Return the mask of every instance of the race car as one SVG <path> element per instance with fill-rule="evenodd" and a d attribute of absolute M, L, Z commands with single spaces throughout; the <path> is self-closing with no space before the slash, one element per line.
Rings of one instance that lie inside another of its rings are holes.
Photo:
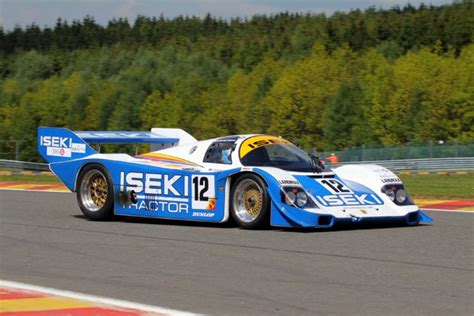
<path fill-rule="evenodd" d="M 402 182 L 392 171 L 377 165 L 345 165 L 329 171 L 316 157 L 307 153 L 282 137 L 258 134 L 229 136 L 199 141 L 182 129 L 154 128 L 149 132 L 87 131 L 73 132 L 64 128 L 39 127 L 38 132 L 38 151 L 48 161 L 50 170 L 76 195 L 79 206 L 84 215 L 91 220 L 107 220 L 115 216 L 130 216 L 208 222 L 225 222 L 232 218 L 240 227 L 252 229 L 265 226 L 330 228 L 339 223 L 353 223 L 377 221 L 402 223 L 406 226 L 433 221 L 417 207 L 406 191 Z M 136 144 L 151 143 L 152 152 L 133 156 L 121 153 L 108 154 L 100 153 L 100 144 Z"/>

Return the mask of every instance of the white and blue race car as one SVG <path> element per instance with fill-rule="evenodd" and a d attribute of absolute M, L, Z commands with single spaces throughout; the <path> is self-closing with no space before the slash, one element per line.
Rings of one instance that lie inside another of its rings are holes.
<path fill-rule="evenodd" d="M 266 135 L 237 135 L 199 141 L 181 129 L 154 128 L 149 132 L 111 132 L 91 131 L 73 132 L 64 128 L 39 127 L 38 132 L 38 151 L 49 163 L 50 168 L 72 192 L 76 192 L 78 203 L 85 216 L 92 220 L 105 220 L 117 215 L 208 222 L 225 222 L 232 218 L 240 227 L 253 228 L 264 226 L 329 228 L 338 223 L 349 222 L 391 221 L 409 225 L 433 221 L 418 209 L 406 191 L 401 180 L 388 169 L 375 165 L 346 165 L 327 171 L 318 160 L 281 137 Z M 124 154 L 102 154 L 88 144 L 116 144 L 151 143 L 153 152 L 135 156 Z"/>

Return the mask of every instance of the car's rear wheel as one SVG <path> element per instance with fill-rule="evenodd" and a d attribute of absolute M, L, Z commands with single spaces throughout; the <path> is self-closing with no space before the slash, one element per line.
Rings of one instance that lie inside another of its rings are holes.
<path fill-rule="evenodd" d="M 262 227 L 268 225 L 270 200 L 267 193 L 264 181 L 258 176 L 254 174 L 244 174 L 239 177 L 236 180 L 231 191 L 231 214 L 233 218 L 241 227 L 251 229 Z"/>
<path fill-rule="evenodd" d="M 92 220 L 108 220 L 113 216 L 114 192 L 112 179 L 109 172 L 101 165 L 97 164 L 91 164 L 84 167 L 78 178 L 76 194 L 79 205 L 81 210 L 86 217 Z"/>

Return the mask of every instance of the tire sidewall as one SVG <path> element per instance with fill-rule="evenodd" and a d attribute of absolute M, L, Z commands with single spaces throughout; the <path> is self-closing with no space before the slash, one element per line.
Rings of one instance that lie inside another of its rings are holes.
<path fill-rule="evenodd" d="M 268 226 L 269 220 L 270 199 L 267 192 L 265 183 L 263 179 L 259 176 L 255 174 L 251 173 L 247 173 L 239 176 L 233 184 L 230 195 L 231 215 L 233 219 L 240 227 L 248 229 L 264 228 Z M 247 179 L 250 179 L 256 182 L 262 191 L 262 209 L 260 213 L 253 221 L 249 222 L 244 222 L 237 216 L 236 211 L 234 205 L 234 197 L 237 191 L 235 190 L 240 182 Z"/>
<path fill-rule="evenodd" d="M 107 169 L 103 166 L 99 164 L 89 164 L 84 167 L 80 172 L 77 182 L 76 187 L 76 195 L 78 203 L 80 208 L 83 213 L 88 219 L 97 221 L 104 220 L 108 220 L 113 217 L 114 199 L 114 190 L 113 181 L 111 176 Z M 90 211 L 84 204 L 81 198 L 81 184 L 85 175 L 92 170 L 97 170 L 101 172 L 105 177 L 107 182 L 107 186 L 108 190 L 107 197 L 105 204 L 99 210 L 95 211 Z"/>

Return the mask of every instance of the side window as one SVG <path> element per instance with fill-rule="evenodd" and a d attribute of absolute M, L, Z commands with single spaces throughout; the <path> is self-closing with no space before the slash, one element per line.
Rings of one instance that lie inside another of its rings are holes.
<path fill-rule="evenodd" d="M 214 163 L 231 164 L 232 162 L 231 154 L 234 143 L 232 142 L 228 142 L 216 141 L 210 145 L 208 149 L 205 154 L 203 162 Z"/>

